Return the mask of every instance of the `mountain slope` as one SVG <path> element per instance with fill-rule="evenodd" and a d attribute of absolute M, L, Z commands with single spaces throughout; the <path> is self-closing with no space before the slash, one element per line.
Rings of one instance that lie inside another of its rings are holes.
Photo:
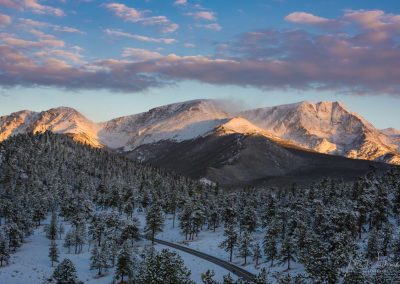
<path fill-rule="evenodd" d="M 47 131 L 66 134 L 73 137 L 77 141 L 88 144 L 94 147 L 105 147 L 122 152 L 130 152 L 140 146 L 155 143 L 162 141 L 181 142 L 207 136 L 217 132 L 234 133 L 245 135 L 255 134 L 263 136 L 281 145 L 328 154 L 340 155 L 351 158 L 382 161 L 394 164 L 400 164 L 399 146 L 399 136 L 395 130 L 378 130 L 358 114 L 350 112 L 343 104 L 336 102 L 324 102 L 314 103 L 306 102 L 251 110 L 240 113 L 236 116 L 225 112 L 217 101 L 209 100 L 194 100 L 185 102 L 167 105 L 155 108 L 143 113 L 118 118 L 102 123 L 94 123 L 86 118 L 74 109 L 64 107 L 56 108 L 41 112 L 23 111 L 17 112 L 7 116 L 0 117 L 0 142 L 15 134 L 28 132 L 39 133 Z"/>
<path fill-rule="evenodd" d="M 54 133 L 67 134 L 72 137 L 75 141 L 90 145 L 94 147 L 103 147 L 102 143 L 97 139 L 97 134 L 99 127 L 97 124 L 89 120 L 74 109 L 65 107 L 60 107 L 41 112 L 23 111 L 17 112 L 7 116 L 0 117 L 0 142 L 11 136 L 22 133 L 42 133 L 46 131 L 50 131 Z"/>
<path fill-rule="evenodd" d="M 117 118 L 102 124 L 102 128 L 98 135 L 103 143 L 113 149 L 120 148 L 124 151 L 132 150 L 140 145 L 157 142 L 161 140 L 167 140 L 180 141 L 192 139 L 205 134 L 211 131 L 217 126 L 224 122 L 230 115 L 220 109 L 214 101 L 210 100 L 195 100 L 186 102 L 167 105 L 155 108 L 143 113 Z"/>
<path fill-rule="evenodd" d="M 276 143 L 263 135 L 257 134 L 227 133 L 217 131 L 207 136 L 181 142 L 167 141 L 160 141 L 156 143 L 142 145 L 127 154 L 129 158 L 141 160 L 152 165 L 168 169 L 187 176 L 198 179 L 204 178 L 218 183 L 225 187 L 235 188 L 245 186 L 272 185 L 289 185 L 293 183 L 310 183 L 327 177 L 334 178 L 352 179 L 360 176 L 373 169 L 381 170 L 391 167 L 386 164 L 369 161 L 350 159 L 338 156 L 327 155 L 302 150 Z"/>
<path fill-rule="evenodd" d="M 400 150 L 400 130 L 399 130 L 392 128 L 382 129 L 381 132 L 382 134 L 388 136 L 386 137 L 390 137 L 392 143 L 396 144 L 397 148 L 398 147 L 399 152 Z"/>
<path fill-rule="evenodd" d="M 319 102 L 317 103 L 306 102 L 272 107 L 262 108 L 246 111 L 239 114 L 261 128 L 265 129 L 274 135 L 293 142 L 303 147 L 322 153 L 340 155 L 351 158 L 360 159 L 383 161 L 396 164 L 400 164 L 400 156 L 390 137 L 381 132 L 359 115 L 350 111 L 342 104 L 338 102 Z"/>

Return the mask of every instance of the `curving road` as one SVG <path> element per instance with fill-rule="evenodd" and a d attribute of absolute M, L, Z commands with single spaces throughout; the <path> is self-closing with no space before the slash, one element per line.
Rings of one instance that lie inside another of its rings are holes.
<path fill-rule="evenodd" d="M 206 260 L 226 269 L 241 278 L 242 278 L 247 281 L 252 281 L 255 275 L 246 270 L 235 265 L 229 262 L 204 253 L 187 247 L 185 246 L 170 242 L 158 239 L 154 239 L 154 242 L 157 243 L 179 250 L 183 251 Z"/>

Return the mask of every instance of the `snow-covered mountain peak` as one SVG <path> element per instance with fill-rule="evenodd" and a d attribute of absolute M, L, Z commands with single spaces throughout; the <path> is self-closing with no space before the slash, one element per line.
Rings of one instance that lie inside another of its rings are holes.
<path fill-rule="evenodd" d="M 379 159 L 389 153 L 396 152 L 389 140 L 361 116 L 348 110 L 346 106 L 339 102 L 314 102 L 305 101 L 294 104 L 263 108 L 246 111 L 240 114 L 240 115 L 261 128 L 271 132 L 272 134 L 281 138 L 286 139 L 301 146 L 323 153 L 335 154 L 342 155 L 354 158 L 371 159 Z"/>
<path fill-rule="evenodd" d="M 217 127 L 216 129 L 216 133 L 222 135 L 237 133 L 244 134 L 264 134 L 267 132 L 259 127 L 258 127 L 247 120 L 243 118 L 239 117 L 236 117 L 229 119 L 225 122 Z"/>
<path fill-rule="evenodd" d="M 219 135 L 237 133 L 248 135 L 256 134 L 264 136 L 277 142 L 283 142 L 287 144 L 295 144 L 301 148 L 307 148 L 322 153 L 335 154 L 355 158 L 384 161 L 392 163 L 400 163 L 400 132 L 394 129 L 378 130 L 361 116 L 348 110 L 346 106 L 339 102 L 331 102 L 327 101 L 317 102 L 304 101 L 297 103 L 278 106 L 261 108 L 245 111 L 234 116 L 226 112 L 222 102 L 213 100 L 192 100 L 153 108 L 146 112 L 117 118 L 103 123 L 94 123 L 73 108 L 65 107 L 53 108 L 39 113 L 27 110 L 0 117 L 0 142 L 15 134 L 30 132 L 34 133 L 48 131 L 70 135 L 76 140 L 97 147 L 107 147 L 124 151 L 130 151 L 144 144 L 150 144 L 165 140 L 177 142 L 194 139 L 214 133 Z"/>
<path fill-rule="evenodd" d="M 382 129 L 381 132 L 387 135 L 392 136 L 400 136 L 400 130 L 398 130 L 394 128 L 385 128 L 387 129 Z"/>
<path fill-rule="evenodd" d="M 126 152 L 142 144 L 153 143 L 162 140 L 169 140 L 180 141 L 192 139 L 207 133 L 220 124 L 222 120 L 231 116 L 220 109 L 214 101 L 210 100 L 195 100 L 181 103 L 171 104 L 151 109 L 146 112 L 130 116 L 122 117 L 112 120 L 103 124 L 103 130 L 99 132 L 100 139 L 107 145 L 112 148 L 123 148 Z"/>

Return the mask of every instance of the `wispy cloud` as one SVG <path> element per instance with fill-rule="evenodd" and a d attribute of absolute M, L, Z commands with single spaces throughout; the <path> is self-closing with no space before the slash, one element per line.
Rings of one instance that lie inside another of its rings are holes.
<path fill-rule="evenodd" d="M 187 48 L 194 48 L 197 46 L 195 44 L 191 43 L 185 43 L 183 46 Z"/>
<path fill-rule="evenodd" d="M 186 15 L 191 17 L 197 20 L 203 20 L 214 21 L 216 20 L 215 13 L 211 11 L 195 11 L 197 12 L 192 12 L 186 13 Z"/>
<path fill-rule="evenodd" d="M 28 10 L 34 13 L 39 14 L 44 14 L 56 16 L 65 16 L 64 12 L 60 9 L 38 3 L 38 0 L 0 0 L 0 5 L 19 10 Z"/>
<path fill-rule="evenodd" d="M 213 23 L 209 24 L 199 24 L 195 26 L 199 27 L 215 31 L 219 31 L 223 29 L 222 28 L 218 23 Z"/>
<path fill-rule="evenodd" d="M 107 9 L 111 11 L 118 17 L 122 19 L 127 22 L 139 23 L 145 26 L 156 26 L 163 32 L 168 33 L 176 31 L 179 27 L 179 24 L 174 23 L 165 16 L 147 16 L 148 12 L 140 11 L 134 8 L 126 6 L 125 4 L 115 3 L 109 3 L 102 5 Z"/>
<path fill-rule="evenodd" d="M 12 20 L 10 16 L 4 14 L 0 14 L 0 26 L 6 26 L 10 24 L 11 24 Z"/>
<path fill-rule="evenodd" d="M 325 24 L 331 21 L 329 19 L 313 15 L 313 14 L 302 12 L 293 12 L 286 16 L 284 20 L 295 23 L 304 24 L 316 25 Z"/>
<path fill-rule="evenodd" d="M 39 41 L 35 41 L 23 39 L 14 36 L 10 34 L 5 33 L 1 33 L 0 36 L 0 43 L 1 43 L 8 46 L 8 47 L 19 48 L 34 48 L 57 47 L 63 47 L 65 44 L 65 42 L 54 37 L 50 35 L 45 36 L 47 35 L 40 33 L 42 34 L 38 35 Z"/>
<path fill-rule="evenodd" d="M 45 22 L 37 21 L 31 19 L 21 18 L 19 21 L 20 26 L 25 29 L 40 28 L 50 28 L 54 30 L 55 31 L 60 32 L 71 33 L 84 34 L 84 32 L 76 28 L 71 27 L 67 26 L 62 26 L 49 23 Z"/>
<path fill-rule="evenodd" d="M 188 11 L 183 14 L 186 16 L 193 18 L 196 22 L 194 26 L 199 28 L 203 28 L 215 31 L 219 31 L 223 28 L 218 24 L 218 20 L 215 12 L 209 9 L 204 8 L 202 5 L 198 4 L 193 4 L 195 5 L 187 5 L 186 10 Z M 203 22 L 212 22 L 207 24 Z"/>
<path fill-rule="evenodd" d="M 162 57 L 160 53 L 144 49 L 134 48 L 124 48 L 122 55 L 122 57 L 131 59 L 132 60 L 141 62 L 151 60 L 158 59 Z"/>
<path fill-rule="evenodd" d="M 175 0 L 174 4 L 177 5 L 183 5 L 183 6 L 187 5 L 187 0 Z"/>
<path fill-rule="evenodd" d="M 320 20 L 316 15 L 292 21 L 296 29 L 284 30 L 272 29 L 256 30 L 240 34 L 235 40 L 222 43 L 214 55 L 182 56 L 174 54 L 164 55 L 155 51 L 130 47 L 126 47 L 119 58 L 98 59 L 87 62 L 82 57 L 74 55 L 73 50 L 61 40 L 41 31 L 33 31 L 38 28 L 32 27 L 35 40 L 21 38 L 12 34 L 0 33 L 0 86 L 51 86 L 72 89 L 107 89 L 116 91 L 133 92 L 183 81 L 190 80 L 219 85 L 251 86 L 263 89 L 279 89 L 326 90 L 362 94 L 400 94 L 400 70 L 398 66 L 400 59 L 400 49 L 398 42 L 400 35 L 400 16 L 379 11 L 346 11 L 338 18 Z M 110 29 L 108 34 L 146 41 L 152 38 Z M 322 32 L 318 28 L 310 30 L 301 29 L 305 23 L 322 28 L 326 21 L 337 28 Z M 199 22 L 198 24 L 215 24 L 212 22 Z M 49 57 L 40 57 L 46 51 Z"/>
<path fill-rule="evenodd" d="M 176 42 L 176 40 L 172 38 L 155 38 L 141 35 L 133 34 L 121 31 L 122 30 L 109 29 L 105 29 L 104 32 L 108 35 L 122 37 L 133 39 L 139 41 L 145 42 L 156 43 L 171 44 Z"/>

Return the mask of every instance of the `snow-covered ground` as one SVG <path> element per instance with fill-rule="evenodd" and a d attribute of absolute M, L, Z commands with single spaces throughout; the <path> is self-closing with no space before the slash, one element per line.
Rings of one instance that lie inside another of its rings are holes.
<path fill-rule="evenodd" d="M 39 284 L 52 275 L 54 267 L 51 267 L 51 262 L 48 256 L 50 242 L 46 237 L 44 230 L 44 224 L 35 230 L 33 235 L 27 238 L 25 243 L 11 257 L 9 265 L 0 268 L 0 284 L 11 284 Z M 88 245 L 85 244 L 81 254 L 68 253 L 68 249 L 63 247 L 64 239 L 56 241 L 60 252 L 59 261 L 68 258 L 76 265 L 78 278 L 85 283 L 98 284 L 107 284 L 113 282 L 114 269 L 109 270 L 102 278 L 96 277 L 96 270 L 90 270 L 90 251 Z M 201 274 L 209 269 L 214 270 L 216 281 L 222 281 L 224 275 L 230 273 L 227 270 L 205 260 L 177 250 L 161 245 L 156 245 L 156 250 L 160 251 L 165 248 L 175 251 L 181 255 L 187 268 L 191 270 L 191 277 L 197 283 L 201 283 Z M 179 240 L 179 228 L 172 230 L 171 220 L 168 219 L 165 226 L 166 231 L 159 235 L 160 238 Z M 215 241 L 217 247 L 221 237 L 214 240 L 212 238 L 207 241 L 211 244 L 204 251 L 209 253 L 212 247 L 211 243 Z M 207 243 L 204 238 L 200 238 L 196 247 L 201 251 L 201 246 Z M 144 215 L 140 214 L 139 217 L 143 226 Z M 144 246 L 148 241 L 139 241 L 139 245 Z M 69 228 L 68 224 L 65 224 L 65 232 L 68 232 Z M 234 275 L 230 275 L 235 279 Z M 45 223 L 47 225 L 48 219 Z M 167 237 L 170 233 L 172 235 Z"/>
<path fill-rule="evenodd" d="M 12 255 L 9 265 L 0 268 L 0 283 L 12 284 L 41 283 L 47 278 L 52 275 L 54 267 L 51 267 L 51 263 L 48 255 L 50 242 L 46 237 L 44 230 L 44 224 L 36 229 L 33 235 L 27 238 L 25 243 Z M 158 234 L 157 238 L 176 243 L 183 244 L 191 248 L 225 260 L 229 260 L 228 253 L 218 246 L 223 240 L 223 227 L 218 227 L 214 233 L 212 230 L 204 230 L 199 233 L 198 237 L 191 241 L 185 241 L 185 236 L 180 233 L 179 222 L 176 218 L 174 229 L 172 225 L 172 216 L 167 215 L 165 222 L 164 231 Z M 87 243 L 80 254 L 68 253 L 68 249 L 63 247 L 64 239 L 56 240 L 60 253 L 59 260 L 69 258 L 76 266 L 79 279 L 85 283 L 100 284 L 107 284 L 113 282 L 114 269 L 108 270 L 103 277 L 97 278 L 95 270 L 90 270 L 90 250 Z M 160 251 L 164 248 L 167 248 L 178 253 L 183 259 L 187 268 L 191 270 L 191 277 L 197 283 L 201 283 L 201 274 L 209 269 L 215 271 L 215 280 L 222 282 L 223 276 L 229 273 L 229 271 L 205 260 L 181 251 L 161 245 L 157 244 L 155 249 Z M 263 267 L 270 271 L 270 276 L 276 272 L 282 272 L 286 270 L 286 265 L 275 265 L 271 269 L 269 263 L 265 258 L 261 259 L 258 267 L 256 267 L 251 257 L 248 258 L 248 264 L 243 267 L 243 259 L 234 254 L 233 263 L 255 274 L 259 273 L 260 269 Z M 305 272 L 301 265 L 294 264 L 291 270 L 293 274 Z M 262 231 L 254 233 L 254 242 L 262 243 L 263 235 Z M 145 222 L 145 213 L 136 213 L 141 225 L 143 229 Z M 143 247 L 149 241 L 142 240 L 138 244 Z M 65 232 L 69 231 L 69 225 L 65 222 Z M 45 220 L 46 225 L 50 220 Z M 234 279 L 237 277 L 231 274 Z"/>
<path fill-rule="evenodd" d="M 191 248 L 208 254 L 224 260 L 229 261 L 229 253 L 218 246 L 224 240 L 224 230 L 223 226 L 218 227 L 214 233 L 212 230 L 202 230 L 194 240 L 190 241 L 185 241 L 185 236 L 180 233 L 178 217 L 175 221 L 175 229 L 172 225 L 172 216 L 168 215 L 166 218 L 163 232 L 157 234 L 157 238 L 168 241 L 185 245 Z M 248 257 L 246 266 L 243 266 L 244 260 L 234 253 L 233 263 L 255 274 L 260 272 L 261 268 L 265 268 L 269 271 L 271 276 L 275 273 L 285 272 L 287 267 L 285 264 L 279 265 L 275 262 L 273 267 L 270 267 L 270 262 L 267 262 L 265 257 L 259 260 L 259 266 L 255 268 L 255 263 L 251 257 Z M 292 263 L 290 273 L 294 275 L 300 273 L 304 273 L 304 267 L 301 265 L 296 263 Z M 260 231 L 253 234 L 254 243 L 258 242 L 262 247 L 264 233 Z M 141 214 L 138 215 L 141 224 L 144 224 L 144 220 L 145 216 Z M 201 272 L 204 272 L 208 269 L 213 269 L 210 264 L 207 268 Z M 216 278 L 217 281 L 223 278 Z M 218 276 L 217 271 L 215 271 L 217 276 Z M 272 277 L 270 281 L 274 280 Z"/>

